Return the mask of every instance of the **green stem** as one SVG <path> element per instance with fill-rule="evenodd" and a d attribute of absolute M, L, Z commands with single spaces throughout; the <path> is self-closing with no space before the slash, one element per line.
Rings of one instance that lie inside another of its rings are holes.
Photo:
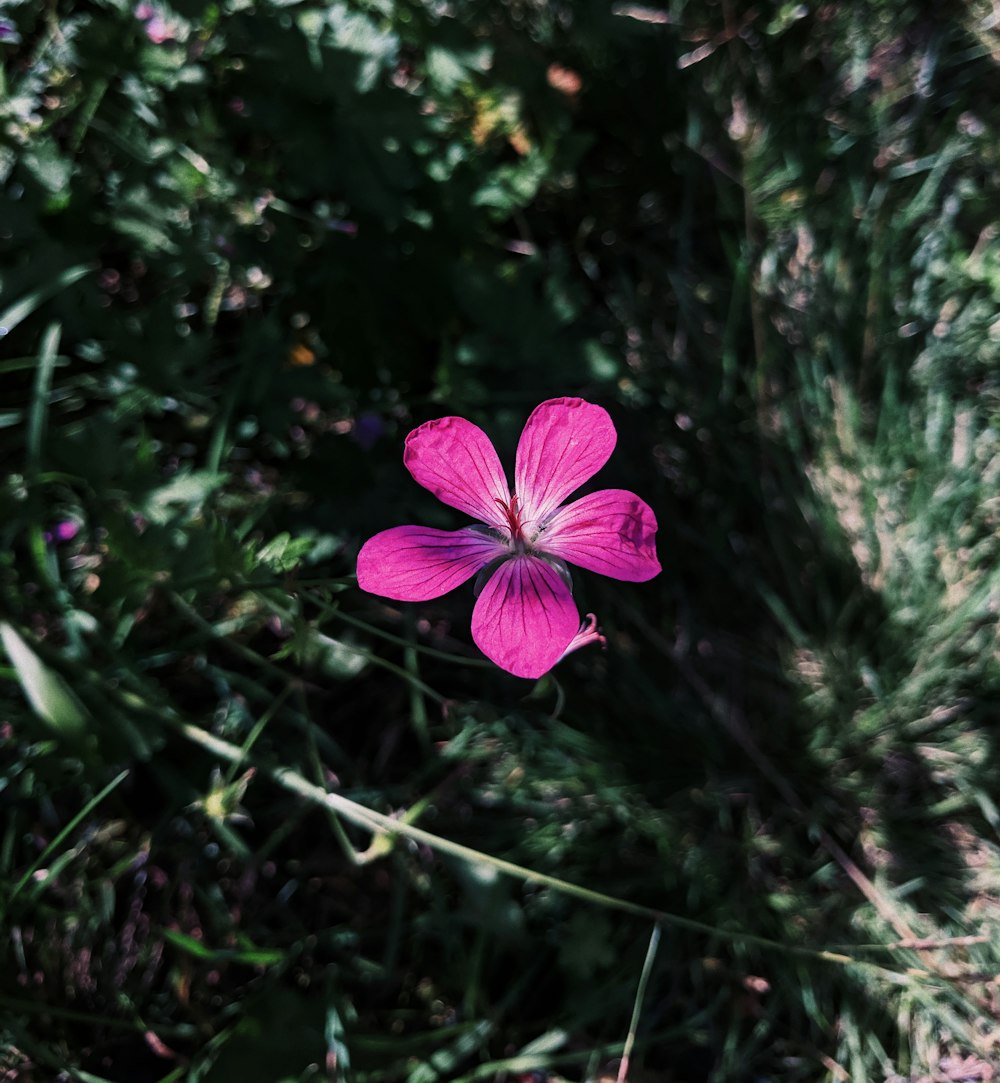
<path fill-rule="evenodd" d="M 940 980 L 926 970 L 910 967 L 903 971 L 890 969 L 837 952 L 781 943 L 750 933 L 719 928 L 696 920 L 631 902 L 536 871 L 440 837 L 404 821 L 377 812 L 349 799 L 316 786 L 290 768 L 258 766 L 260 772 L 278 785 L 310 802 L 333 810 L 350 822 L 375 834 L 402 836 L 442 853 L 472 864 L 485 864 L 508 876 L 551 889 L 591 904 L 731 942 L 753 945 L 763 949 L 845 967 L 862 969 L 893 983 L 905 985 L 914 980 Z M 242 750 L 194 725 L 168 720 L 186 738 L 225 760 L 240 763 L 245 761 Z"/>
<path fill-rule="evenodd" d="M 191 622 L 234 652 L 284 682 L 295 680 L 285 670 L 264 658 L 256 652 L 221 632 L 200 614 L 176 592 L 172 592 L 171 597 L 175 605 Z M 405 669 L 360 646 L 352 645 L 352 650 L 373 664 L 398 676 L 419 688 L 424 694 L 439 704 L 445 703 L 445 697 L 412 675 Z"/>
<path fill-rule="evenodd" d="M 284 703 L 293 690 L 293 684 L 289 683 L 278 695 L 272 703 L 252 727 L 242 747 L 243 758 L 248 758 L 250 751 L 266 727 Z M 226 776 L 226 784 L 233 784 L 239 765 L 234 762 Z"/>
<path fill-rule="evenodd" d="M 404 666 L 411 679 L 409 683 L 410 714 L 412 723 L 421 747 L 426 750 L 430 747 L 428 715 L 426 705 L 420 686 L 418 655 L 415 646 L 416 629 L 412 613 L 408 613 L 406 622 L 407 638 L 407 645 L 404 650 Z"/>
<path fill-rule="evenodd" d="M 384 630 L 366 621 L 345 612 L 335 605 L 325 602 L 313 593 L 304 591 L 303 594 L 326 615 L 343 621 L 397 645 L 411 648 L 423 654 L 456 664 L 485 669 L 495 668 L 493 663 L 481 658 L 467 658 L 411 641 Z M 297 585 L 302 585 L 304 581 L 297 581 Z"/>

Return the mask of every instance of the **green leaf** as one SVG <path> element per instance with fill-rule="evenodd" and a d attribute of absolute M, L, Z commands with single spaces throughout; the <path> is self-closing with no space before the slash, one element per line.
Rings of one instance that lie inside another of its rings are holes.
<path fill-rule="evenodd" d="M 181 514 L 192 515 L 201 509 L 210 494 L 225 482 L 225 475 L 208 471 L 189 471 L 178 475 L 146 496 L 141 506 L 144 516 L 152 522 L 163 526 Z"/>
<path fill-rule="evenodd" d="M 83 731 L 88 720 L 86 710 L 61 676 L 42 661 L 8 622 L 0 622 L 0 636 L 9 659 L 16 670 L 19 682 L 26 697 L 37 715 L 65 737 L 75 737 Z"/>
<path fill-rule="evenodd" d="M 297 657 L 301 665 L 316 668 L 325 675 L 334 679 L 345 680 L 355 677 L 367 666 L 369 659 L 368 653 L 347 641 L 334 638 L 318 632 L 310 626 L 304 626 L 297 630 L 296 635 L 272 657 L 276 661 L 290 656 Z"/>
<path fill-rule="evenodd" d="M 486 72 L 492 63 L 493 53 L 492 47 L 485 43 L 474 47 L 460 50 L 431 44 L 427 51 L 426 62 L 428 75 L 438 91 L 449 92 L 469 77 L 471 72 Z"/>
<path fill-rule="evenodd" d="M 288 572 L 296 568 L 313 548 L 314 539 L 307 537 L 293 539 L 287 531 L 276 536 L 258 551 L 257 558 L 259 563 L 278 573 Z"/>
<path fill-rule="evenodd" d="M 549 170 L 549 164 L 542 154 L 536 152 L 527 156 L 522 162 L 498 168 L 484 183 L 474 195 L 472 201 L 474 205 L 493 207 L 505 212 L 527 205 L 535 197 Z"/>
<path fill-rule="evenodd" d="M 63 193 L 68 185 L 72 170 L 72 160 L 63 156 L 53 142 L 47 140 L 37 144 L 24 157 L 24 166 L 46 190 L 54 194 Z"/>
<path fill-rule="evenodd" d="M 137 215 L 122 214 L 114 218 L 113 225 L 118 232 L 140 245 L 142 249 L 151 253 L 177 253 L 178 247 L 165 231 L 158 225 Z"/>

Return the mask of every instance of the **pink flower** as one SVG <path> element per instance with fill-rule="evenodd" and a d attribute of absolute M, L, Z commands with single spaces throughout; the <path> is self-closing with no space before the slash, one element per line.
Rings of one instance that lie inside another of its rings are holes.
<path fill-rule="evenodd" d="M 528 419 L 517 446 L 513 496 L 491 441 L 480 428 L 460 417 L 446 417 L 423 424 L 407 436 L 403 461 L 416 481 L 445 503 L 475 517 L 480 522 L 453 532 L 414 526 L 393 527 L 369 539 L 358 554 L 357 577 L 361 589 L 399 601 L 423 601 L 438 597 L 483 571 L 486 579 L 473 611 L 471 635 L 481 650 L 501 668 L 520 677 L 540 677 L 572 649 L 600 639 L 594 619 L 582 627 L 570 587 L 566 562 L 624 581 L 648 581 L 661 570 L 655 549 L 656 519 L 648 504 L 627 490 L 611 489 L 594 492 L 566 506 L 562 502 L 606 463 L 618 439 L 611 418 L 603 408 L 577 398 L 558 398 L 541 403 Z"/>
<path fill-rule="evenodd" d="M 136 19 L 143 23 L 147 38 L 154 44 L 158 45 L 170 41 L 179 40 L 182 36 L 180 24 L 177 20 L 168 18 L 157 6 L 144 0 L 135 6 L 134 13 Z"/>

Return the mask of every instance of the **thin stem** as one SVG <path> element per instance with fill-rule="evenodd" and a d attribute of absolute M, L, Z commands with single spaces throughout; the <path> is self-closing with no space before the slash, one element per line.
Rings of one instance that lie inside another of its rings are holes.
<path fill-rule="evenodd" d="M 234 653 L 251 662 L 257 667 L 285 682 L 296 680 L 284 670 L 248 647 L 222 633 L 199 613 L 176 592 L 172 592 L 171 597 L 174 604 L 188 620 L 214 639 L 227 647 Z M 445 703 L 445 697 L 409 673 L 403 668 L 360 646 L 352 645 L 351 649 L 374 665 L 378 666 L 418 686 L 423 693 L 439 704 Z"/>
<path fill-rule="evenodd" d="M 420 689 L 419 662 L 415 644 L 416 629 L 412 613 L 408 613 L 406 621 L 407 645 L 404 651 L 404 666 L 411 679 L 409 687 L 410 711 L 411 721 L 421 746 L 425 750 L 430 747 L 429 726 L 426 704 Z"/>
<path fill-rule="evenodd" d="M 253 746 L 263 731 L 279 710 L 293 690 L 295 686 L 290 682 L 278 695 L 252 727 L 242 747 L 244 758 L 248 757 Z M 239 768 L 238 763 L 233 763 L 225 778 L 227 784 L 232 784 Z"/>
<path fill-rule="evenodd" d="M 324 614 L 341 620 L 399 646 L 410 647 L 423 654 L 456 664 L 485 669 L 494 669 L 494 664 L 484 659 L 464 657 L 418 643 L 414 643 L 345 612 L 337 606 L 324 601 L 311 592 L 303 592 L 303 596 L 318 607 Z"/>
<path fill-rule="evenodd" d="M 635 1043 L 637 1030 L 648 983 L 657 951 L 661 933 L 661 924 L 657 921 L 653 927 L 645 959 L 638 983 L 632 1015 L 618 1070 L 617 1083 L 626 1083 L 631 1055 Z"/>
<path fill-rule="evenodd" d="M 755 934 L 716 927 L 699 921 L 632 902 L 559 879 L 476 850 L 433 834 L 412 824 L 372 810 L 339 794 L 324 791 L 290 768 L 257 765 L 260 772 L 281 787 L 313 803 L 332 809 L 349 821 L 377 835 L 403 836 L 434 850 L 473 864 L 485 864 L 506 875 L 545 887 L 596 905 L 731 942 L 749 944 L 764 949 L 845 967 L 860 968 L 896 984 L 908 984 L 915 979 L 942 981 L 940 977 L 922 969 L 909 967 L 902 971 L 891 969 L 838 952 L 780 943 Z M 193 725 L 165 719 L 185 737 L 229 762 L 243 762 L 244 757 L 241 749 Z"/>

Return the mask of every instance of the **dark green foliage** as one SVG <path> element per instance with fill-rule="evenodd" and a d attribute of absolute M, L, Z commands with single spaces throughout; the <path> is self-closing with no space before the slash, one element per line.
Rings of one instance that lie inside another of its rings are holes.
<path fill-rule="evenodd" d="M 633 1077 L 652 1080 L 980 1079 L 997 1062 L 1000 657 L 997 636 L 1000 440 L 999 38 L 988 5 L 672 3 L 669 9 L 588 3 L 229 0 L 134 6 L 122 0 L 19 2 L 0 10 L 0 618 L 6 626 L 0 705 L 0 1077 L 16 1079 L 433 1081 L 614 1078 L 649 937 L 648 919 L 406 839 L 378 839 L 309 801 L 310 783 L 495 858 L 669 915 L 639 1019 Z M 664 574 L 642 586 L 577 575 L 580 609 L 598 613 L 609 647 L 573 655 L 534 689 L 485 665 L 469 644 L 470 590 L 421 606 L 389 606 L 356 590 L 353 559 L 366 536 L 400 522 L 461 525 L 405 474 L 401 441 L 419 421 L 454 412 L 484 425 L 508 462 L 525 416 L 542 399 L 569 393 L 599 401 L 614 414 L 620 443 L 598 484 L 635 489 L 656 509 Z"/>

